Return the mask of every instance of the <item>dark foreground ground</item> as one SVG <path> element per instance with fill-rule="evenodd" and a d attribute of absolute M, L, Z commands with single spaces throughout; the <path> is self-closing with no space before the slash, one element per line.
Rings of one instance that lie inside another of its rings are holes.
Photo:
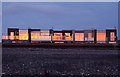
<path fill-rule="evenodd" d="M 31 44 L 2 44 L 3 49 L 4 48 L 9 48 L 7 47 L 14 48 L 19 47 L 20 48 L 24 48 L 22 47 L 29 48 L 37 48 L 35 47 L 42 48 L 110 48 L 114 49 L 115 48 L 120 49 L 120 45 L 118 44 L 106 44 L 108 43 L 103 44 L 95 43 L 97 44 L 91 43 L 86 43 L 82 44 L 78 43 L 62 43 L 64 44 L 60 43 L 62 44 L 50 43 L 43 43 L 35 44 L 29 43 Z"/>
<path fill-rule="evenodd" d="M 114 49 L 104 49 L 94 48 L 96 49 L 90 48 L 3 48 L 2 54 L 2 69 L 3 77 L 7 77 L 11 75 L 15 77 L 21 76 L 21 77 L 25 76 L 24 77 L 30 76 L 28 77 L 78 77 L 76 76 L 83 77 L 90 77 L 88 76 L 97 77 L 119 77 L 119 70 L 118 70 L 120 67 L 118 51 L 120 50 Z M 46 73 L 47 72 L 49 73 Z"/>

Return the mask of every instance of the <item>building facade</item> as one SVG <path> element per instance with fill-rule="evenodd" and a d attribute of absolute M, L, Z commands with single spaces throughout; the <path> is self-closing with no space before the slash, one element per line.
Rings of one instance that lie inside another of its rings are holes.
<path fill-rule="evenodd" d="M 44 29 L 26 29 L 12 28 L 8 28 L 8 34 L 7 36 L 3 35 L 2 38 L 3 43 L 8 43 L 5 41 L 11 41 L 11 43 L 22 43 L 20 44 L 24 43 L 22 44 L 27 43 L 81 43 L 79 44 L 88 43 L 111 43 L 109 44 L 114 43 L 116 43 L 117 39 L 117 30 L 115 29 L 98 30 L 94 29 L 95 30 L 60 30 Z"/>

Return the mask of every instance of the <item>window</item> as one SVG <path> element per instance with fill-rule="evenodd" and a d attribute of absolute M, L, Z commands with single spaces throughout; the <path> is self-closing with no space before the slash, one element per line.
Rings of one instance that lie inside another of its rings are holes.
<path fill-rule="evenodd" d="M 85 34 L 88 36 L 85 37 L 85 41 L 94 41 L 93 33 L 91 32 Z"/>
<path fill-rule="evenodd" d="M 28 30 L 19 30 L 19 40 L 28 40 Z"/>
<path fill-rule="evenodd" d="M 49 30 L 41 30 L 40 33 L 41 36 L 49 36 L 50 34 Z"/>
<path fill-rule="evenodd" d="M 31 32 L 31 39 L 39 39 L 40 35 L 40 31 L 35 31 Z"/>
<path fill-rule="evenodd" d="M 65 33 L 65 40 L 72 40 L 72 36 L 71 38 L 70 33 Z"/>
<path fill-rule="evenodd" d="M 88 39 L 91 39 L 92 37 L 92 33 L 88 33 Z"/>
<path fill-rule="evenodd" d="M 75 41 L 84 41 L 84 33 L 75 33 Z"/>
<path fill-rule="evenodd" d="M 54 36 L 51 38 L 54 40 L 62 40 L 63 36 L 62 38 L 62 33 L 54 33 Z"/>
<path fill-rule="evenodd" d="M 106 40 L 106 31 L 97 31 L 97 41 L 100 42 L 105 42 Z"/>
<path fill-rule="evenodd" d="M 115 34 L 116 33 L 112 32 L 110 34 L 110 41 L 115 41 Z"/>
<path fill-rule="evenodd" d="M 34 41 L 50 41 L 51 40 L 51 36 L 48 35 L 49 32 L 42 32 L 42 33 L 39 31 L 32 31 L 31 34 L 31 40 Z"/>
<path fill-rule="evenodd" d="M 14 36 L 14 32 L 10 32 L 10 36 Z"/>
<path fill-rule="evenodd" d="M 10 38 L 10 40 L 14 40 L 14 32 L 10 32 L 9 40 Z"/>

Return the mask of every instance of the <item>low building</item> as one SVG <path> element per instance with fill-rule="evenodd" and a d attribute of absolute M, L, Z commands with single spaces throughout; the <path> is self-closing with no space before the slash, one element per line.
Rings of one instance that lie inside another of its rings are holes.
<path fill-rule="evenodd" d="M 3 35 L 2 38 L 2 40 L 6 40 L 4 39 L 12 41 L 12 43 L 81 43 L 79 44 L 88 43 L 109 43 L 111 44 L 116 43 L 117 39 L 117 33 L 116 29 L 113 29 L 99 30 L 94 29 L 96 30 L 58 30 L 60 31 L 49 29 L 24 29 L 12 28 L 8 28 L 8 34 L 7 36 Z"/>

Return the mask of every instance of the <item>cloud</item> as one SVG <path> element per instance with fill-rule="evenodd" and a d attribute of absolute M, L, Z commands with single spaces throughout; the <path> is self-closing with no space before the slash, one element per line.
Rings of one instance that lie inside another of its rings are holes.
<path fill-rule="evenodd" d="M 61 6 L 53 4 L 51 5 L 52 4 L 42 3 L 26 3 L 20 2 L 22 3 L 3 3 L 3 9 L 4 7 L 3 12 L 5 15 L 9 15 L 13 14 L 11 15 L 18 14 L 23 14 L 32 12 L 36 13 L 51 14 L 59 14 L 65 11 L 65 8 Z"/>

